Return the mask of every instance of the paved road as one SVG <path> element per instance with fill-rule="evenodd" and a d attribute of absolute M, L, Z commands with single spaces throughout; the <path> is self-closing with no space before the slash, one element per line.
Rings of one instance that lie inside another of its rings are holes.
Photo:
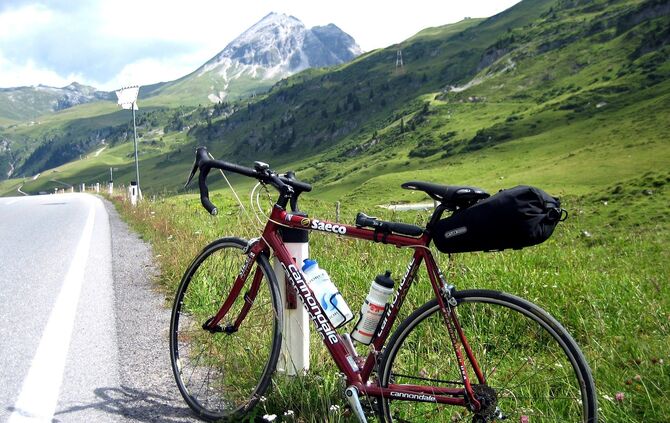
<path fill-rule="evenodd" d="M 14 422 L 178 422 L 195 421 L 181 399 L 172 379 L 167 348 L 167 331 L 170 311 L 164 308 L 163 296 L 152 290 L 150 278 L 153 271 L 150 249 L 127 228 L 110 205 L 93 196 L 84 194 L 63 194 L 43 196 L 0 198 L 0 421 Z"/>

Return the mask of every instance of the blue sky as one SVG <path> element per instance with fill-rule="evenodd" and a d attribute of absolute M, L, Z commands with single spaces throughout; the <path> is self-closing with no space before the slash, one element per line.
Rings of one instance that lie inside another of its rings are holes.
<path fill-rule="evenodd" d="M 325 3 L 312 0 L 249 0 L 241 2 L 222 0 L 191 0 L 184 2 L 157 0 L 1 0 L 0 5 L 0 87 L 44 84 L 55 86 L 64 86 L 74 81 L 109 90 L 130 84 L 147 84 L 175 79 L 193 71 L 220 51 L 239 34 L 272 11 L 292 15 L 303 21 L 309 27 L 333 23 L 354 37 L 363 50 L 367 51 L 400 42 L 424 28 L 455 22 L 465 17 L 484 17 L 499 13 L 519 0 L 481 0 L 455 1 L 415 0 L 411 2 L 365 1 L 342 0 Z"/>

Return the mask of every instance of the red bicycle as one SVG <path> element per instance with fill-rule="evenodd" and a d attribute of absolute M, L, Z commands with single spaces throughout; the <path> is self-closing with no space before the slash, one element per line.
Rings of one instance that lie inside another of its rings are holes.
<path fill-rule="evenodd" d="M 269 261 L 271 253 L 277 258 L 346 382 L 345 394 L 355 416 L 362 422 L 372 413 L 382 421 L 563 422 L 597 422 L 597 402 L 591 371 L 577 344 L 560 323 L 541 308 L 517 296 L 490 290 L 457 290 L 446 281 L 430 250 L 431 230 L 445 212 L 465 207 L 488 195 L 484 191 L 416 182 L 402 186 L 423 191 L 439 202 L 426 228 L 359 215 L 355 227 L 302 216 L 296 212 L 299 194 L 312 190 L 309 184 L 296 180 L 294 174 L 279 175 L 258 161 L 253 169 L 210 158 L 205 148 L 198 148 L 190 182 L 198 168 L 201 203 L 213 215 L 218 211 L 210 201 L 206 178 L 212 168 L 252 177 L 280 193 L 260 237 L 249 241 L 231 237 L 218 239 L 205 247 L 186 270 L 174 300 L 170 330 L 171 363 L 178 386 L 187 404 L 202 418 L 210 420 L 239 421 L 248 416 L 268 388 L 280 354 L 283 311 L 277 280 Z M 316 231 L 408 248 L 414 253 L 377 330 L 368 355 L 359 358 L 355 349 L 333 328 L 279 234 L 285 228 Z M 423 262 L 435 296 L 405 319 L 388 339 L 404 300 Z"/>

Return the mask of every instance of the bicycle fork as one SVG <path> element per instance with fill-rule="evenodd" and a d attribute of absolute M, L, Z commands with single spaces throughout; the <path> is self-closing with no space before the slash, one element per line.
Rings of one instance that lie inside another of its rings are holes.
<path fill-rule="evenodd" d="M 236 332 L 249 311 L 254 302 L 260 288 L 263 274 L 259 266 L 254 266 L 257 256 L 261 251 L 257 246 L 255 250 L 249 250 L 248 256 L 239 273 L 228 296 L 217 313 L 203 324 L 203 329 L 212 332 L 219 332 L 232 333 Z M 254 267 L 255 271 L 251 285 L 249 289 L 244 295 L 244 303 L 237 317 L 232 324 L 227 324 L 224 328 L 219 325 L 241 293 L 244 286 Z"/>

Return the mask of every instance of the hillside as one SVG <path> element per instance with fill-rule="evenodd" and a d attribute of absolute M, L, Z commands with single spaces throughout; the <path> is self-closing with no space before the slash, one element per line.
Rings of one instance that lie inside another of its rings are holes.
<path fill-rule="evenodd" d="M 405 180 L 420 178 L 442 182 L 479 184 L 491 189 L 520 182 L 535 183 L 568 192 L 585 193 L 615 179 L 626 180 L 650 170 L 667 168 L 670 153 L 665 138 L 669 128 L 666 116 L 670 108 L 668 49 L 670 24 L 668 3 L 659 1 L 590 1 L 525 1 L 496 16 L 484 20 L 471 19 L 442 27 L 427 29 L 400 44 L 364 54 L 348 64 L 326 69 L 311 69 L 277 83 L 268 94 L 244 103 L 213 108 L 195 107 L 142 123 L 140 130 L 154 146 L 144 151 L 145 190 L 177 190 L 191 161 L 192 146 L 205 144 L 215 156 L 245 163 L 263 159 L 276 166 L 295 168 L 300 176 L 316 184 L 318 194 L 328 198 L 382 196 L 392 200 L 410 200 L 410 194 L 394 188 Z M 72 178 L 90 174 L 84 161 L 66 166 Z M 104 162 L 106 155 L 128 155 L 128 143 L 104 151 L 97 160 Z M 170 121 L 176 129 L 162 145 L 158 133 Z M 36 191 L 48 187 L 48 182 L 36 180 L 25 186 Z M 398 49 L 402 52 L 403 67 L 395 67 Z"/>
<path fill-rule="evenodd" d="M 81 104 L 102 100 L 111 100 L 115 93 L 99 91 L 92 87 L 74 82 L 66 86 L 60 88 L 41 85 L 28 87 L 0 88 L 0 125 L 33 120 L 45 114 L 69 108 Z"/>

